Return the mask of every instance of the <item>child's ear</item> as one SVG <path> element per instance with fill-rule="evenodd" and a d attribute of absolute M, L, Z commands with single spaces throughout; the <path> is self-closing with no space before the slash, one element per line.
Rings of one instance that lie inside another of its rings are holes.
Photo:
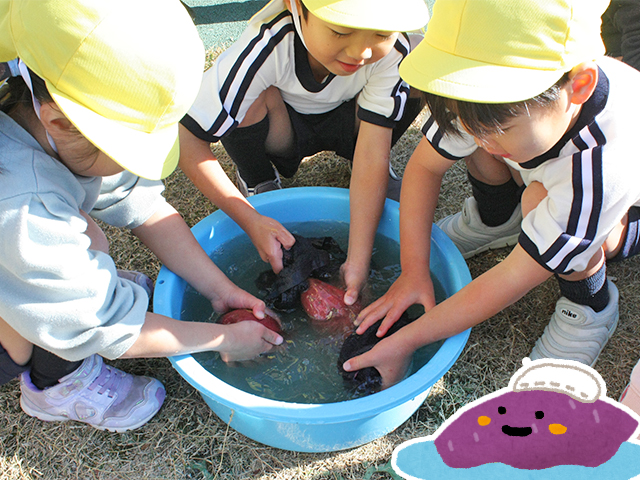
<path fill-rule="evenodd" d="M 299 0 L 284 0 L 285 5 L 287 9 L 291 12 L 292 12 L 292 8 L 291 3 L 294 2 L 296 3 L 296 7 L 299 15 L 300 13 L 301 15 L 302 9 L 301 1 Z"/>
<path fill-rule="evenodd" d="M 591 96 L 596 89 L 599 77 L 597 65 L 593 62 L 585 62 L 575 67 L 571 71 L 569 77 L 570 79 L 569 84 L 571 88 L 571 103 L 578 105 L 584 104 Z"/>
<path fill-rule="evenodd" d="M 66 134 L 75 129 L 73 125 L 58 107 L 55 103 L 51 102 L 41 103 L 40 110 L 40 120 L 44 127 L 53 137 L 57 137 L 60 134 Z"/>

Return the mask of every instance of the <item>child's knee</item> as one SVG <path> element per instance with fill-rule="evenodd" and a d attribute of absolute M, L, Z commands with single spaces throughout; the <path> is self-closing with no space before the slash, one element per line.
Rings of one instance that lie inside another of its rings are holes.
<path fill-rule="evenodd" d="M 481 148 L 477 148 L 475 151 L 465 158 L 465 162 L 469 173 L 474 178 L 489 185 L 502 185 L 509 181 L 513 178 L 511 171 L 504 161 L 498 159 Z"/>
<path fill-rule="evenodd" d="M 618 225 L 614 228 L 605 242 L 604 247 L 608 260 L 616 262 L 637 255 L 640 251 L 640 207 L 633 206 L 624 216 Z"/>
<path fill-rule="evenodd" d="M 239 126 L 240 127 L 245 127 L 253 125 L 260 122 L 268 115 L 273 116 L 274 113 L 278 112 L 282 112 L 286 113 L 286 108 L 278 87 L 270 86 L 261 93 L 251 105 L 248 110 Z"/>
<path fill-rule="evenodd" d="M 8 354 L 12 361 L 19 365 L 26 365 L 29 361 L 31 357 L 33 346 L 29 341 L 25 339 L 12 328 L 5 320 L 0 317 L 0 345 L 4 351 Z"/>
<path fill-rule="evenodd" d="M 534 181 L 526 187 L 522 195 L 521 201 L 522 211 L 523 217 L 536 208 L 541 201 L 546 197 L 548 193 L 544 186 L 540 182 Z"/>

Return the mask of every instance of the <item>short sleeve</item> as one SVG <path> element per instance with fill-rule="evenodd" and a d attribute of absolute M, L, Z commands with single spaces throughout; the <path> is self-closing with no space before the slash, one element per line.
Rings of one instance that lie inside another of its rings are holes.
<path fill-rule="evenodd" d="M 411 89 L 400 77 L 398 68 L 400 63 L 410 50 L 409 40 L 402 34 L 399 35 L 394 48 L 388 54 L 373 65 L 366 82 L 358 98 L 359 111 L 358 115 L 360 119 L 374 124 L 390 128 L 394 127 L 396 122 L 401 119 Z"/>
<path fill-rule="evenodd" d="M 132 229 L 141 225 L 147 220 L 166 202 L 162 194 L 165 185 L 160 181 L 147 180 L 136 176 L 130 172 L 125 171 L 119 174 L 103 178 L 100 193 L 90 213 L 93 217 L 113 226 Z"/>
<path fill-rule="evenodd" d="M 440 155 L 453 161 L 456 161 L 466 157 L 472 153 L 478 148 L 472 136 L 464 132 L 459 136 L 450 135 L 445 135 L 442 130 L 431 115 L 427 110 L 426 120 L 422 128 L 422 132 L 427 140 Z"/>
<path fill-rule="evenodd" d="M 285 11 L 263 24 L 251 22 L 237 41 L 220 55 L 209 69 L 204 73 L 199 93 L 193 105 L 181 122 L 194 136 L 209 142 L 216 142 L 229 133 L 241 123 L 249 108 L 266 88 L 275 84 L 278 76 L 278 65 L 285 69 L 291 68 L 288 51 L 281 52 L 283 39 L 294 31 L 289 12 Z"/>

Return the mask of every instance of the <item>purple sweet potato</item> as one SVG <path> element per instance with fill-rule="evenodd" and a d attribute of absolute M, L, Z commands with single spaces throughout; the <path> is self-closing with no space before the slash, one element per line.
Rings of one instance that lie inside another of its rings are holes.
<path fill-rule="evenodd" d="M 623 442 L 629 440 L 638 425 L 637 420 L 613 404 L 599 399 L 589 404 L 575 400 L 563 393 L 536 390 L 516 392 L 510 391 L 486 401 L 480 400 L 438 433 L 435 445 L 444 462 L 452 468 L 469 468 L 484 464 L 497 462 L 523 469 L 542 469 L 560 465 L 598 466 L 613 457 Z"/>

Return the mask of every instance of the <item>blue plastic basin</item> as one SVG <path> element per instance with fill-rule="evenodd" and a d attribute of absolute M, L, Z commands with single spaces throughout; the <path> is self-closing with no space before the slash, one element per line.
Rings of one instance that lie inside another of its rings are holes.
<path fill-rule="evenodd" d="M 469 330 L 446 340 L 431 360 L 415 373 L 396 385 L 376 394 L 349 401 L 324 404 L 301 404 L 270 400 L 238 389 L 222 381 L 202 367 L 190 354 L 169 358 L 174 367 L 202 396 L 211 409 L 224 421 L 239 432 L 260 443 L 287 450 L 305 452 L 329 452 L 355 447 L 372 441 L 394 430 L 410 417 L 424 402 L 432 385 L 442 377 L 458 358 L 469 337 Z M 349 222 L 349 192 L 345 189 L 322 187 L 303 187 L 270 192 L 251 197 L 250 201 L 260 213 L 276 219 L 282 223 L 328 221 Z M 469 282 L 471 278 L 464 259 L 448 237 L 434 224 L 432 236 L 431 261 L 432 274 L 442 286 L 446 296 L 450 296 Z M 223 211 L 216 211 L 193 227 L 192 232 L 209 255 L 218 247 L 244 233 Z M 157 280 L 153 304 L 154 312 L 180 319 L 186 282 L 163 266 Z M 387 200 L 377 233 L 399 242 L 399 214 L 397 202 Z"/>

